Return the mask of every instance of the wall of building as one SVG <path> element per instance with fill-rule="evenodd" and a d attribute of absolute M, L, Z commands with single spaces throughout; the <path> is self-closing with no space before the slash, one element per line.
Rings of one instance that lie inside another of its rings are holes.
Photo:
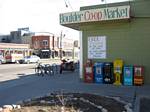
<path fill-rule="evenodd" d="M 21 43 L 21 31 L 11 31 L 10 34 L 10 42 L 13 43 L 19 43 L 17 44 Z"/>
<path fill-rule="evenodd" d="M 73 49 L 74 45 L 73 47 L 74 43 L 73 45 L 74 42 L 73 39 L 65 38 L 65 36 L 62 40 L 62 45 L 63 57 L 66 58 L 73 58 L 74 53 L 72 52 L 74 52 Z"/>
<path fill-rule="evenodd" d="M 65 38 L 63 38 L 62 41 L 62 48 L 67 49 L 72 49 L 73 47 L 73 41 L 74 43 L 73 39 Z"/>
<path fill-rule="evenodd" d="M 4 58 L 7 54 L 16 53 L 17 53 L 21 54 L 22 52 L 23 56 L 25 56 L 31 55 L 32 50 L 30 49 L 30 45 L 28 44 L 21 44 L 7 43 L 0 43 L 0 50 L 3 54 Z"/>
<path fill-rule="evenodd" d="M 28 45 L 32 46 L 32 36 L 22 36 L 21 39 L 21 43 L 24 44 L 30 44 Z"/>
<path fill-rule="evenodd" d="M 131 5 L 131 18 L 130 20 L 126 20 L 120 21 L 119 20 L 111 21 L 100 22 L 88 24 L 84 24 L 81 28 L 83 32 L 82 36 L 83 58 L 83 63 L 85 63 L 87 59 L 88 54 L 87 53 L 87 38 L 90 36 L 106 36 L 106 49 L 107 55 L 106 59 L 95 59 L 94 62 L 99 61 L 105 62 L 106 61 L 112 61 L 116 59 L 116 58 L 120 58 L 124 60 L 124 64 L 129 65 L 142 65 L 145 67 L 144 72 L 144 77 L 145 81 L 143 82 L 150 84 L 150 64 L 149 66 L 150 61 L 149 60 L 150 54 L 149 50 L 150 46 L 149 41 L 150 43 L 150 14 L 149 10 L 150 2 L 148 1 L 143 1 L 143 2 L 139 0 L 140 1 L 134 2 Z"/>
<path fill-rule="evenodd" d="M 92 36 L 106 36 L 106 45 L 107 51 L 106 49 L 107 54 L 107 58 L 105 59 L 98 60 L 94 60 L 95 62 L 98 61 L 112 61 L 117 58 L 119 58 L 123 59 L 125 64 L 130 65 L 128 64 L 137 65 L 141 65 L 145 66 L 145 82 L 147 83 L 149 82 L 150 84 L 150 64 L 149 66 L 150 61 L 149 60 L 150 54 L 149 50 L 150 46 L 149 42 L 150 42 L 149 34 L 150 36 L 149 28 L 150 30 L 150 19 L 146 19 L 142 18 L 144 19 L 132 19 L 132 21 L 130 22 L 118 23 L 114 24 L 110 24 L 100 25 L 103 26 L 102 27 L 94 25 L 94 26 L 86 26 L 82 28 L 85 29 L 86 27 L 86 31 L 83 31 L 83 63 L 85 63 L 87 58 L 87 37 Z M 94 30 L 92 30 L 93 28 L 94 27 Z M 87 27 L 88 27 L 88 31 L 87 28 Z"/>
<path fill-rule="evenodd" d="M 149 49 L 150 47 L 149 40 L 150 42 L 149 34 L 150 36 L 149 28 L 150 30 L 150 1 L 146 0 L 131 0 L 133 1 L 128 1 L 124 2 L 107 4 L 97 5 L 82 7 L 80 8 L 80 12 L 76 12 L 76 13 L 73 12 L 65 14 L 60 14 L 60 24 L 64 26 L 72 28 L 80 31 L 81 37 L 80 35 L 81 47 L 80 60 L 82 61 L 80 65 L 81 65 L 80 78 L 83 78 L 83 70 L 84 66 L 83 66 L 88 58 L 88 37 L 95 36 L 105 36 L 106 38 L 106 58 L 102 59 L 93 59 L 94 62 L 100 61 L 103 62 L 107 61 L 111 61 L 111 62 L 118 58 L 120 58 L 124 60 L 124 64 L 129 65 L 143 65 L 145 68 L 144 72 L 145 71 L 144 75 L 145 83 L 150 83 L 150 64 L 149 66 L 150 61 L 149 61 L 148 57 L 150 57 Z M 99 9 L 97 8 L 109 9 L 109 7 L 116 7 L 120 6 L 130 6 L 130 13 L 126 13 L 126 15 L 130 14 L 130 18 L 128 15 L 126 19 L 124 18 L 113 18 L 114 16 L 118 17 L 124 13 L 117 10 L 109 12 L 109 17 L 117 20 L 103 19 L 103 18 L 107 17 L 106 12 L 104 11 L 101 12 L 101 16 L 96 14 L 98 13 L 96 11 L 93 13 L 92 9 Z M 88 14 L 88 20 L 84 14 L 83 15 L 84 10 L 92 10 L 85 13 Z M 73 18 L 72 14 L 77 17 L 77 13 L 80 17 L 72 19 Z M 106 14 L 102 13 L 103 12 Z"/>
<path fill-rule="evenodd" d="M 32 46 L 33 44 L 32 48 L 35 49 L 49 49 L 51 47 L 50 44 L 51 43 L 50 40 L 50 36 L 46 36 L 40 35 L 42 36 L 32 36 Z M 47 41 L 47 44 L 42 43 L 45 41 Z"/>
<path fill-rule="evenodd" d="M 9 43 L 11 42 L 11 38 L 10 35 L 0 35 L 0 42 Z"/>

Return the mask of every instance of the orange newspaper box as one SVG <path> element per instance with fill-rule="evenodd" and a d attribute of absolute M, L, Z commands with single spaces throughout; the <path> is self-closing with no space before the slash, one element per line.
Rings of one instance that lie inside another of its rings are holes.
<path fill-rule="evenodd" d="M 142 85 L 144 82 L 144 67 L 142 66 L 134 66 L 134 85 Z"/>
<path fill-rule="evenodd" d="M 86 64 L 84 66 L 84 82 L 88 83 L 92 83 L 94 79 L 93 66 L 92 60 L 87 60 Z"/>

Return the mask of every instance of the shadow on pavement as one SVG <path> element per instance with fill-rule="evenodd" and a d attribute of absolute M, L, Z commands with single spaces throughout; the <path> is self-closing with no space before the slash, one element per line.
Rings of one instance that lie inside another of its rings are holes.
<path fill-rule="evenodd" d="M 63 74 L 49 75 L 39 76 L 36 74 L 17 74 L 18 78 L 16 79 L 9 80 L 0 82 L 0 106 L 7 104 L 10 104 L 15 103 L 18 101 L 19 101 L 34 97 L 44 95 L 50 92 L 50 91 L 54 91 L 58 88 L 59 89 L 63 89 L 67 82 L 68 84 L 70 80 L 72 84 L 73 82 L 79 82 L 78 80 L 78 76 L 74 76 L 77 75 L 78 75 L 78 71 L 74 71 L 76 72 L 64 72 Z M 74 80 L 72 80 L 73 78 Z"/>

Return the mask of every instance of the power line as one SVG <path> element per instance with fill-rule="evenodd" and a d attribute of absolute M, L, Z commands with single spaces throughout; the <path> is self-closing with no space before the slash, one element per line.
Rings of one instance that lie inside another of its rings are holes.
<path fill-rule="evenodd" d="M 66 0 L 64 0 L 66 8 L 67 7 L 68 9 L 68 6 L 66 2 Z"/>
<path fill-rule="evenodd" d="M 72 5 L 71 5 L 69 0 L 64 0 L 65 4 L 67 8 L 70 7 L 71 9 L 72 10 L 73 10 Z"/>

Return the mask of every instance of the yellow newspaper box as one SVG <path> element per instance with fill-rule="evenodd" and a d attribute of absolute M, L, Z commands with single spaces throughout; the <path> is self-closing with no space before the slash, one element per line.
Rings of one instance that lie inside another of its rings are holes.
<path fill-rule="evenodd" d="M 114 66 L 114 85 L 121 85 L 122 79 L 121 81 L 122 77 L 123 64 L 123 60 L 119 59 L 114 60 L 114 64 L 113 62 Z"/>

